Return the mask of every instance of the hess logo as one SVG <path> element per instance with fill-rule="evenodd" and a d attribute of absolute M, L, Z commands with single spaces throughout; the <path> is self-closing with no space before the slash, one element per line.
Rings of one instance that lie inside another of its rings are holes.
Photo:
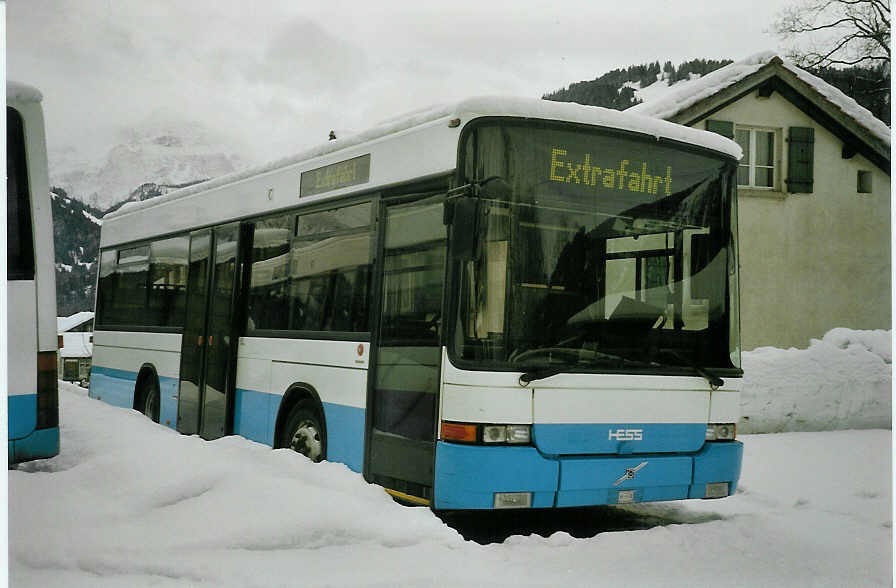
<path fill-rule="evenodd" d="M 614 430 L 610 429 L 608 440 L 627 441 L 639 441 L 643 440 L 643 429 L 618 429 Z"/>

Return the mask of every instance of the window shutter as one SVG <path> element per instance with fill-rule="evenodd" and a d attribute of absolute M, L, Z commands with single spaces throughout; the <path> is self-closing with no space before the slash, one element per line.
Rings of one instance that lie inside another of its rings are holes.
<path fill-rule="evenodd" d="M 805 127 L 790 127 L 788 142 L 788 177 L 786 181 L 789 193 L 812 193 L 814 178 L 814 129 Z"/>
<path fill-rule="evenodd" d="M 706 122 L 706 130 L 712 132 L 719 134 L 729 139 L 734 139 L 734 123 L 731 121 L 714 120 L 708 119 Z"/>

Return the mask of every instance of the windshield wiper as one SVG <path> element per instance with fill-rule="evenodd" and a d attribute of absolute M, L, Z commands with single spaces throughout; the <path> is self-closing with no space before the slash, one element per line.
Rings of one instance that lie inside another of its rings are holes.
<path fill-rule="evenodd" d="M 692 359 L 684 356 L 673 350 L 667 349 L 661 349 L 659 353 L 665 353 L 677 359 L 693 369 L 708 382 L 712 390 L 716 390 L 724 385 L 724 380 L 707 370 Z"/>
<path fill-rule="evenodd" d="M 519 385 L 524 387 L 533 381 L 544 379 L 563 372 L 569 366 L 555 366 L 553 367 L 547 367 L 538 369 L 524 373 L 519 377 Z"/>

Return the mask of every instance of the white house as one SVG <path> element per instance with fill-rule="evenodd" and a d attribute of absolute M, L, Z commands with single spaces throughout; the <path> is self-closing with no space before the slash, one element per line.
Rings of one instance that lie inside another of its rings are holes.
<path fill-rule="evenodd" d="M 84 383 L 89 381 L 92 357 L 94 316 L 94 312 L 80 312 L 67 317 L 57 317 L 57 329 L 59 340 L 59 364 L 58 368 L 61 380 Z"/>
<path fill-rule="evenodd" d="M 739 169 L 738 208 L 742 340 L 745 351 L 759 346 L 804 347 L 833 327 L 864 329 L 890 329 L 891 321 L 890 128 L 833 86 L 771 53 L 763 53 L 729 65 L 698 79 L 678 83 L 661 93 L 644 93 L 653 98 L 627 111 L 717 132 L 736 140 L 745 152 Z"/>

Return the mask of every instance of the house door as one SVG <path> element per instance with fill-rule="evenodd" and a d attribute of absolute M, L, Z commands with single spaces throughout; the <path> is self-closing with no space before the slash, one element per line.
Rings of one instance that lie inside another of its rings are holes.
<path fill-rule="evenodd" d="M 233 385 L 237 332 L 233 322 L 238 269 L 239 225 L 235 224 L 194 232 L 190 239 L 190 258 L 187 291 L 187 313 L 182 344 L 177 430 L 185 434 L 199 434 L 206 439 L 213 439 L 229 434 L 232 425 Z"/>
<path fill-rule="evenodd" d="M 382 276 L 380 292 L 380 316 L 373 361 L 370 402 L 373 412 L 368 451 L 368 473 L 373 482 L 414 497 L 430 501 L 433 476 L 441 358 L 440 333 L 446 246 L 446 231 L 443 222 L 443 197 L 429 197 L 412 203 L 384 204 L 380 216 L 385 221 L 380 253 Z"/>

